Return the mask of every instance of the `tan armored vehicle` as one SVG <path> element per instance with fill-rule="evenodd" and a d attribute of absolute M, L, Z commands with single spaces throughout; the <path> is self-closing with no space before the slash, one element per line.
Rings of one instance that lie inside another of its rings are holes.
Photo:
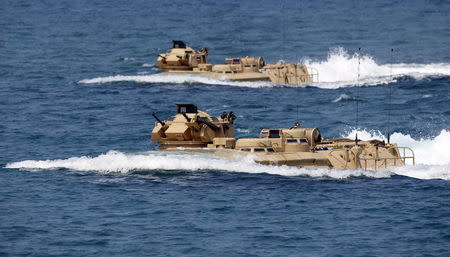
<path fill-rule="evenodd" d="M 159 54 L 156 65 L 160 67 L 164 73 L 192 74 L 217 79 L 236 81 L 269 81 L 282 84 L 290 84 L 294 85 L 306 82 L 313 82 L 318 80 L 318 72 L 301 64 L 284 63 L 266 64 L 262 57 L 250 57 L 226 58 L 224 64 L 211 65 L 208 61 L 208 51 L 205 47 L 197 51 L 189 47 L 182 41 L 178 41 L 174 40 L 172 49 L 168 53 Z"/>
<path fill-rule="evenodd" d="M 302 128 L 298 123 L 291 128 L 262 129 L 258 138 L 243 138 L 235 140 L 234 136 L 233 123 L 236 118 L 234 114 L 225 112 L 219 117 L 214 117 L 204 112 L 197 110 L 197 106 L 190 104 L 178 104 L 178 113 L 169 120 L 161 121 L 154 113 L 153 115 L 157 121 L 151 135 L 151 140 L 160 144 L 159 149 L 165 150 L 188 151 L 206 153 L 231 159 L 242 159 L 249 156 L 254 156 L 256 163 L 275 165 L 286 165 L 307 168 L 354 169 L 377 170 L 393 166 L 404 166 L 408 160 L 414 165 L 414 152 L 409 147 L 400 147 L 395 144 L 387 143 L 378 140 L 364 141 L 344 138 L 332 139 L 322 139 L 320 131 L 316 128 Z"/>

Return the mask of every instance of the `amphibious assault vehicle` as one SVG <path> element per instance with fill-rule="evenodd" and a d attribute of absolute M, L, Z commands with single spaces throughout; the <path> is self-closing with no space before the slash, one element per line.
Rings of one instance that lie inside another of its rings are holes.
<path fill-rule="evenodd" d="M 224 112 L 218 117 L 212 116 L 205 112 L 198 110 L 194 104 L 178 104 L 177 114 L 167 121 L 162 121 L 153 113 L 156 122 L 151 135 L 151 140 L 158 143 L 161 150 L 171 150 L 206 153 L 221 157 L 237 160 L 252 156 L 257 163 L 273 165 L 286 165 L 307 168 L 354 169 L 377 170 L 394 166 L 404 166 L 408 160 L 414 165 L 414 152 L 410 148 L 397 146 L 397 144 L 376 140 L 365 141 L 345 138 L 323 139 L 320 132 L 317 128 L 303 128 L 297 122 L 292 128 L 270 128 L 262 129 L 258 138 L 248 138 L 234 139 L 234 122 L 237 116 L 232 112 Z"/>
<path fill-rule="evenodd" d="M 172 49 L 166 53 L 159 54 L 156 64 L 162 69 L 163 73 L 178 74 L 189 74 L 202 76 L 215 79 L 235 81 L 270 81 L 275 83 L 296 85 L 301 83 L 318 81 L 318 74 L 316 70 L 301 64 L 297 64 L 280 62 L 275 64 L 266 64 L 262 57 L 247 57 L 225 58 L 225 64 L 217 64 L 215 65 L 208 63 L 208 51 L 205 47 L 197 51 L 188 46 L 182 41 L 174 40 Z"/>

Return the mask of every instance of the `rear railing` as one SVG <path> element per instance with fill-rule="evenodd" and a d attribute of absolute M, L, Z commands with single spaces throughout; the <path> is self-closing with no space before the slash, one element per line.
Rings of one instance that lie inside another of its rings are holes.
<path fill-rule="evenodd" d="M 319 82 L 319 73 L 317 69 L 312 67 L 307 67 L 310 79 L 313 81 L 311 82 Z"/>
<path fill-rule="evenodd" d="M 364 167 L 360 167 L 366 169 L 367 171 L 367 165 L 373 162 L 375 171 L 376 169 L 377 171 L 379 167 L 383 168 L 387 168 L 388 166 L 388 161 L 392 160 L 393 164 L 393 166 L 397 166 L 397 165 L 400 161 L 404 162 L 401 164 L 405 165 L 407 164 L 407 160 L 411 160 L 412 161 L 412 165 L 415 165 L 415 156 L 414 152 L 411 148 L 407 147 L 397 147 L 400 156 L 398 157 L 392 157 L 388 158 L 384 157 L 372 158 L 357 158 L 357 160 L 359 160 L 364 163 Z"/>
<path fill-rule="evenodd" d="M 407 165 L 406 160 L 410 160 L 412 161 L 412 165 L 415 165 L 415 154 L 413 150 L 409 147 L 397 147 L 397 148 L 399 151 L 400 157 L 404 162 Z M 403 151 L 400 151 L 402 149 Z M 401 152 L 402 152 L 404 153 L 402 154 Z"/>

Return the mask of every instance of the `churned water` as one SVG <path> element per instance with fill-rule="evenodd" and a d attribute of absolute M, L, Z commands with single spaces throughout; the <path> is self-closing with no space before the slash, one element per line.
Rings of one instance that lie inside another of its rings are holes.
<path fill-rule="evenodd" d="M 450 256 L 450 61 L 449 1 L 179 1 L 5 1 L 0 2 L 0 255 L 9 256 L 412 256 Z M 290 127 L 296 120 L 306 127 L 318 127 L 326 138 L 339 136 L 384 139 L 391 133 L 391 140 L 415 150 L 417 165 L 379 171 L 340 171 L 259 165 L 250 160 L 230 161 L 198 154 L 166 153 L 158 152 L 148 138 L 154 122 L 150 114 L 155 111 L 164 120 L 175 112 L 175 103 L 193 103 L 213 115 L 232 110 L 237 114 L 236 137 L 256 136 L 262 127 Z M 172 39 L 183 40 L 195 48 L 208 47 L 212 63 L 220 63 L 228 56 L 264 56 L 267 62 L 302 62 L 319 70 L 319 82 L 299 86 L 257 82 L 229 82 L 190 76 L 160 76 L 154 64 L 157 54 L 168 50 Z"/>

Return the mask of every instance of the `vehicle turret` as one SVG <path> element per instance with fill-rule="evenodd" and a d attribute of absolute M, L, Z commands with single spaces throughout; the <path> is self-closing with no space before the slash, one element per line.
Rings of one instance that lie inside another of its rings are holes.
<path fill-rule="evenodd" d="M 220 138 L 234 139 L 234 132 L 233 123 L 236 118 L 232 111 L 229 113 L 225 112 L 219 117 L 211 116 L 205 112 L 198 110 L 196 105 L 190 104 L 177 104 L 177 114 L 167 121 L 162 121 L 154 115 L 157 120 L 150 139 L 160 144 L 160 148 L 165 149 L 165 148 L 184 147 L 192 148 L 201 147 L 208 147 L 208 144 L 213 144 L 215 140 L 220 144 Z M 222 144 L 234 147 L 234 141 L 231 143 L 225 140 Z"/>
<path fill-rule="evenodd" d="M 157 60 L 156 65 L 161 67 L 164 71 L 177 70 L 184 70 L 191 71 L 198 67 L 202 64 L 207 64 L 208 62 L 207 58 L 208 54 L 208 51 L 205 47 L 197 51 L 188 46 L 182 41 L 178 40 L 174 40 L 172 49 L 168 53 L 159 54 Z"/>

